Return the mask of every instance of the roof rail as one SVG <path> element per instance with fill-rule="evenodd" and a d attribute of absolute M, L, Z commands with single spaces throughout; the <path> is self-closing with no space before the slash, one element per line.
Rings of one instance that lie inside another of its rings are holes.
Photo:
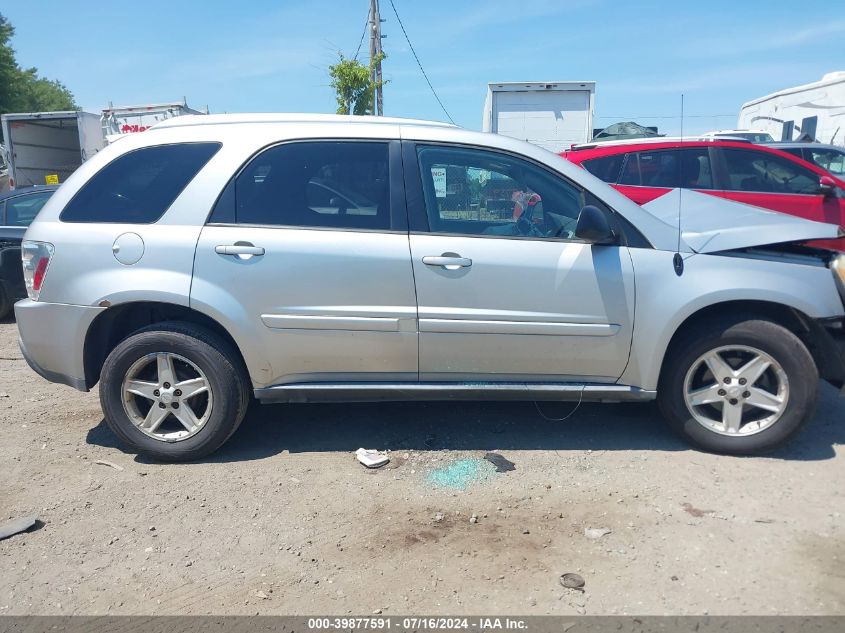
<path fill-rule="evenodd" d="M 746 143 L 751 144 L 749 139 L 737 137 L 715 137 L 703 136 L 663 137 L 650 137 L 603 141 L 596 140 L 585 143 L 575 144 L 571 146 L 570 151 L 574 151 L 592 149 L 601 147 L 625 145 L 657 143 L 666 142 L 712 142 L 725 141 Z"/>
<path fill-rule="evenodd" d="M 188 115 L 173 118 L 156 124 L 151 129 L 207 125 L 263 123 L 288 123 L 292 122 L 305 123 L 311 122 L 318 123 L 337 123 L 382 124 L 424 126 L 439 127 L 458 127 L 453 124 L 433 121 L 392 117 L 303 113 L 239 113 L 237 114 Z"/>

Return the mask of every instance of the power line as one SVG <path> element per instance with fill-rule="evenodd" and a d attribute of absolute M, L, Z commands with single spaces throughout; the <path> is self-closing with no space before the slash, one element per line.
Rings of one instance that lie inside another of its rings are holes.
<path fill-rule="evenodd" d="M 367 19 L 366 19 L 363 32 L 354 56 L 353 59 L 357 60 L 365 37 L 370 23 L 370 12 L 368 7 Z"/>
<path fill-rule="evenodd" d="M 435 98 L 451 123 L 455 125 L 455 123 L 437 94 L 425 71 L 417 54 L 412 44 L 395 6 L 393 0 L 389 0 L 391 6 L 411 51 L 425 79 Z"/>

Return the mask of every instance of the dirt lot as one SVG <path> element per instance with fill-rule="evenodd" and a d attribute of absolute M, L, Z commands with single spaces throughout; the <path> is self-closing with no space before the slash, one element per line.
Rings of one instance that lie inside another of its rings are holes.
<path fill-rule="evenodd" d="M 381 610 L 386 614 L 635 614 L 845 614 L 845 466 L 843 406 L 833 389 L 824 385 L 816 420 L 789 448 L 767 458 L 728 458 L 695 452 L 667 432 L 652 405 L 582 405 L 574 417 L 558 423 L 542 419 L 532 403 L 255 406 L 230 444 L 204 463 L 159 466 L 121 451 L 102 419 L 96 392 L 84 394 L 41 380 L 21 361 L 14 322 L 0 323 L 0 521 L 37 513 L 44 527 L 0 542 L 0 614 L 366 614 Z M 359 447 L 391 449 L 392 463 L 376 472 L 363 469 L 351 455 Z M 515 471 L 498 473 L 482 456 L 494 449 L 516 464 Z M 587 580 L 584 593 L 565 589 L 557 581 L 564 572 L 577 572 Z M 541 407 L 548 417 L 563 417 L 572 406 L 552 403 Z M 608 528 L 611 533 L 591 540 L 584 528 Z M 120 470 L 95 461 L 112 461 Z"/>

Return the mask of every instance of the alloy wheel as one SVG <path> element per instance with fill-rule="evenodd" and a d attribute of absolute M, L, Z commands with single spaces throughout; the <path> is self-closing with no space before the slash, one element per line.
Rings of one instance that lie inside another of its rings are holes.
<path fill-rule="evenodd" d="M 773 357 L 756 348 L 740 345 L 729 345 L 713 349 L 700 356 L 691 366 L 686 375 L 684 383 L 684 398 L 686 406 L 695 420 L 709 430 L 722 435 L 735 436 L 749 436 L 760 432 L 773 425 L 783 414 L 789 401 L 789 382 L 785 371 Z"/>
<path fill-rule="evenodd" d="M 160 352 L 145 355 L 134 363 L 126 373 L 122 385 L 123 408 L 135 427 L 148 436 L 161 441 L 170 442 L 181 441 L 193 436 L 201 430 L 212 413 L 213 395 L 207 376 L 194 363 L 179 355 L 166 352 Z"/>

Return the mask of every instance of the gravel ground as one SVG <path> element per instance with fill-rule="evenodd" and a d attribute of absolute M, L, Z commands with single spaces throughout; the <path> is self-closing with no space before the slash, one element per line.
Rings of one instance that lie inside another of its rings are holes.
<path fill-rule="evenodd" d="M 720 457 L 691 450 L 667 431 L 653 405 L 584 405 L 567 421 L 544 420 L 532 403 L 462 403 L 253 406 L 240 430 L 221 451 L 201 463 L 157 465 L 122 451 L 103 421 L 96 392 L 85 394 L 41 380 L 19 357 L 15 324 L 0 322 L 0 522 L 36 513 L 41 528 L 0 541 L 0 614 L 46 614 L 390 614 L 845 614 L 845 546 L 843 488 L 845 473 L 843 406 L 834 389 L 823 385 L 816 419 L 797 440 L 774 455 L 761 458 Z M 379 470 L 365 470 L 351 454 L 360 447 L 390 449 L 391 464 Z M 493 450 L 515 463 L 514 471 L 499 473 L 482 457 Z M 587 581 L 584 593 L 561 587 L 559 576 L 575 571 Z M 546 417 L 564 417 L 572 405 L 544 404 Z M 611 531 L 596 539 L 584 535 L 592 527 Z"/>

